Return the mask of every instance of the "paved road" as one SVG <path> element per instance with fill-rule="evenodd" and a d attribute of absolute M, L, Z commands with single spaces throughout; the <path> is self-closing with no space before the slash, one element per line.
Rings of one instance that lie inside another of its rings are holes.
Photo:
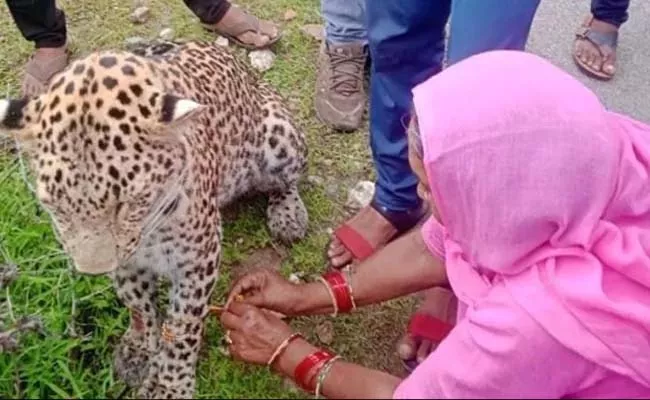
<path fill-rule="evenodd" d="M 598 93 L 604 103 L 613 110 L 625 113 L 646 122 L 650 122 L 650 0 L 631 0 L 630 19 L 621 29 L 619 38 L 618 63 L 618 70 L 614 79 L 608 82 L 599 82 L 584 75 L 576 67 L 571 56 L 574 35 L 578 26 L 589 12 L 589 0 L 542 0 L 536 17 L 528 44 L 528 49 L 549 59 L 554 63 L 573 74 Z"/>

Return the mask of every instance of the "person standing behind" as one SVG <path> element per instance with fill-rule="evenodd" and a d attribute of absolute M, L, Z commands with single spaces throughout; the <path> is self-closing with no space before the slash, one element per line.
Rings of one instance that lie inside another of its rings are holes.
<path fill-rule="evenodd" d="M 429 211 L 417 195 L 417 179 L 409 165 L 405 121 L 410 112 L 413 87 L 441 71 L 446 58 L 447 65 L 452 65 L 473 55 L 491 50 L 524 50 L 535 13 L 541 0 L 412 0 L 386 1 L 366 0 L 368 46 L 371 59 L 370 98 L 370 143 L 377 179 L 373 201 L 335 231 L 327 251 L 330 267 L 340 268 L 354 261 L 363 261 L 390 242 L 416 226 Z M 427 293 L 427 297 L 411 320 L 404 340 L 399 345 L 401 358 L 412 368 L 429 353 L 451 328 L 444 323 L 453 307 L 440 307 L 437 294 Z M 428 338 L 415 334 L 415 326 L 427 326 Z M 446 26 L 450 18 L 449 40 L 446 44 Z"/>
<path fill-rule="evenodd" d="M 5 0 L 16 25 L 25 39 L 34 43 L 35 50 L 25 67 L 21 93 L 25 96 L 36 95 L 44 90 L 51 77 L 65 68 L 68 62 L 69 55 L 67 51 L 67 27 L 65 13 L 56 6 L 55 0 L 35 0 L 31 1 Z M 278 29 L 269 22 L 260 20 L 237 7 L 231 7 L 231 3 L 226 0 L 184 0 L 186 4 L 201 21 L 205 28 L 227 37 L 240 46 L 252 49 L 265 48 L 276 42 L 280 37 Z"/>

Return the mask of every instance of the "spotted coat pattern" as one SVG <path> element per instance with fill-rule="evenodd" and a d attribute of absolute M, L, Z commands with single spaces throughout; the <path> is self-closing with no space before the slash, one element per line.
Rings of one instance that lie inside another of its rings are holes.
<path fill-rule="evenodd" d="M 1 130 L 14 134 L 24 152 L 29 156 L 38 198 L 51 215 L 59 238 L 78 270 L 93 274 L 111 274 L 119 298 L 131 312 L 131 323 L 114 352 L 116 372 L 144 398 L 186 398 L 194 396 L 196 366 L 209 299 L 217 278 L 220 255 L 221 223 L 220 208 L 249 193 L 262 192 L 268 194 L 267 223 L 273 237 L 289 243 L 305 236 L 308 216 L 296 186 L 306 167 L 306 146 L 302 131 L 297 128 L 279 95 L 226 49 L 198 41 L 183 44 L 163 43 L 130 52 L 110 51 L 97 52 L 72 63 L 65 71 L 53 78 L 45 94 L 29 99 L 0 100 Z M 170 280 L 169 305 L 164 314 L 155 308 L 158 278 Z"/>

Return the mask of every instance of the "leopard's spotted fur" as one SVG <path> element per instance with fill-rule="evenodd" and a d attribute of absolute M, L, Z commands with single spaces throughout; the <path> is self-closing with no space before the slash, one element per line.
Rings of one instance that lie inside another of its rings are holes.
<path fill-rule="evenodd" d="M 274 237 L 290 242 L 305 236 L 308 216 L 296 185 L 306 166 L 306 147 L 303 133 L 297 128 L 279 95 L 226 49 L 197 41 L 183 44 L 165 43 L 146 49 L 146 55 L 119 51 L 96 52 L 71 64 L 64 72 L 54 77 L 45 94 L 31 99 L 0 100 L 0 118 L 3 130 L 13 132 L 30 159 L 38 198 L 51 215 L 61 241 L 79 271 L 95 274 L 108 273 L 113 277 L 118 296 L 131 311 L 131 323 L 115 352 L 116 371 L 131 385 L 137 386 L 140 398 L 192 398 L 195 388 L 195 370 L 209 298 L 218 275 L 221 231 L 220 208 L 247 193 L 255 191 L 268 193 L 268 225 Z M 158 314 L 154 305 L 158 277 L 171 280 L 170 305 L 164 317 Z M 160 338 L 162 327 L 175 339 Z"/>

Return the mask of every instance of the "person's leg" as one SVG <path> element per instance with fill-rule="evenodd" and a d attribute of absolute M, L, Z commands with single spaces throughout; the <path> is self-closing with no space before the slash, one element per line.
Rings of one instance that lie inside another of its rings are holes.
<path fill-rule="evenodd" d="M 620 26 L 628 20 L 629 0 L 591 0 L 591 15 L 583 24 L 577 35 L 574 48 L 574 60 L 582 70 L 598 78 L 607 79 L 612 78 L 616 70 L 616 49 L 618 42 L 618 33 Z"/>
<path fill-rule="evenodd" d="M 340 267 L 355 259 L 363 259 L 373 250 L 382 247 L 397 235 L 413 227 L 423 216 L 422 203 L 416 194 L 417 179 L 409 168 L 405 122 L 411 107 L 411 88 L 441 70 L 444 56 L 444 34 L 450 8 L 450 1 L 404 0 L 389 2 L 378 2 L 367 0 L 368 30 L 368 41 L 371 58 L 370 111 L 370 142 L 377 176 L 375 196 L 372 205 L 363 209 L 354 217 L 336 231 L 328 250 L 328 257 L 333 267 Z"/>
<path fill-rule="evenodd" d="M 67 36 L 65 15 L 62 10 L 57 8 L 54 0 L 36 0 L 32 1 L 18 0 L 7 0 L 7 5 L 16 25 L 25 39 L 34 43 L 35 51 L 32 57 L 25 66 L 25 74 L 22 86 L 22 95 L 27 96 L 37 95 L 42 92 L 50 79 L 53 75 L 63 70 L 67 64 L 66 42 Z"/>
<path fill-rule="evenodd" d="M 251 49 L 259 49 L 267 47 L 276 42 L 279 38 L 279 33 L 277 27 L 269 21 L 260 20 L 254 16 L 247 13 L 239 7 L 234 6 L 227 0 L 184 0 L 186 5 L 199 19 L 205 28 L 227 37 L 235 43 L 243 47 Z"/>
<path fill-rule="evenodd" d="M 366 94 L 364 88 L 364 70 L 367 58 L 366 0 L 321 0 L 321 10 L 325 23 L 325 39 L 322 44 L 320 50 L 314 102 L 316 113 L 322 122 L 334 129 L 345 131 L 355 130 L 360 126 L 366 103 Z"/>
<path fill-rule="evenodd" d="M 447 65 L 451 65 L 473 55 L 492 50 L 525 50 L 526 44 L 535 14 L 541 0 L 480 0 L 452 0 L 452 7 L 447 58 Z"/>

